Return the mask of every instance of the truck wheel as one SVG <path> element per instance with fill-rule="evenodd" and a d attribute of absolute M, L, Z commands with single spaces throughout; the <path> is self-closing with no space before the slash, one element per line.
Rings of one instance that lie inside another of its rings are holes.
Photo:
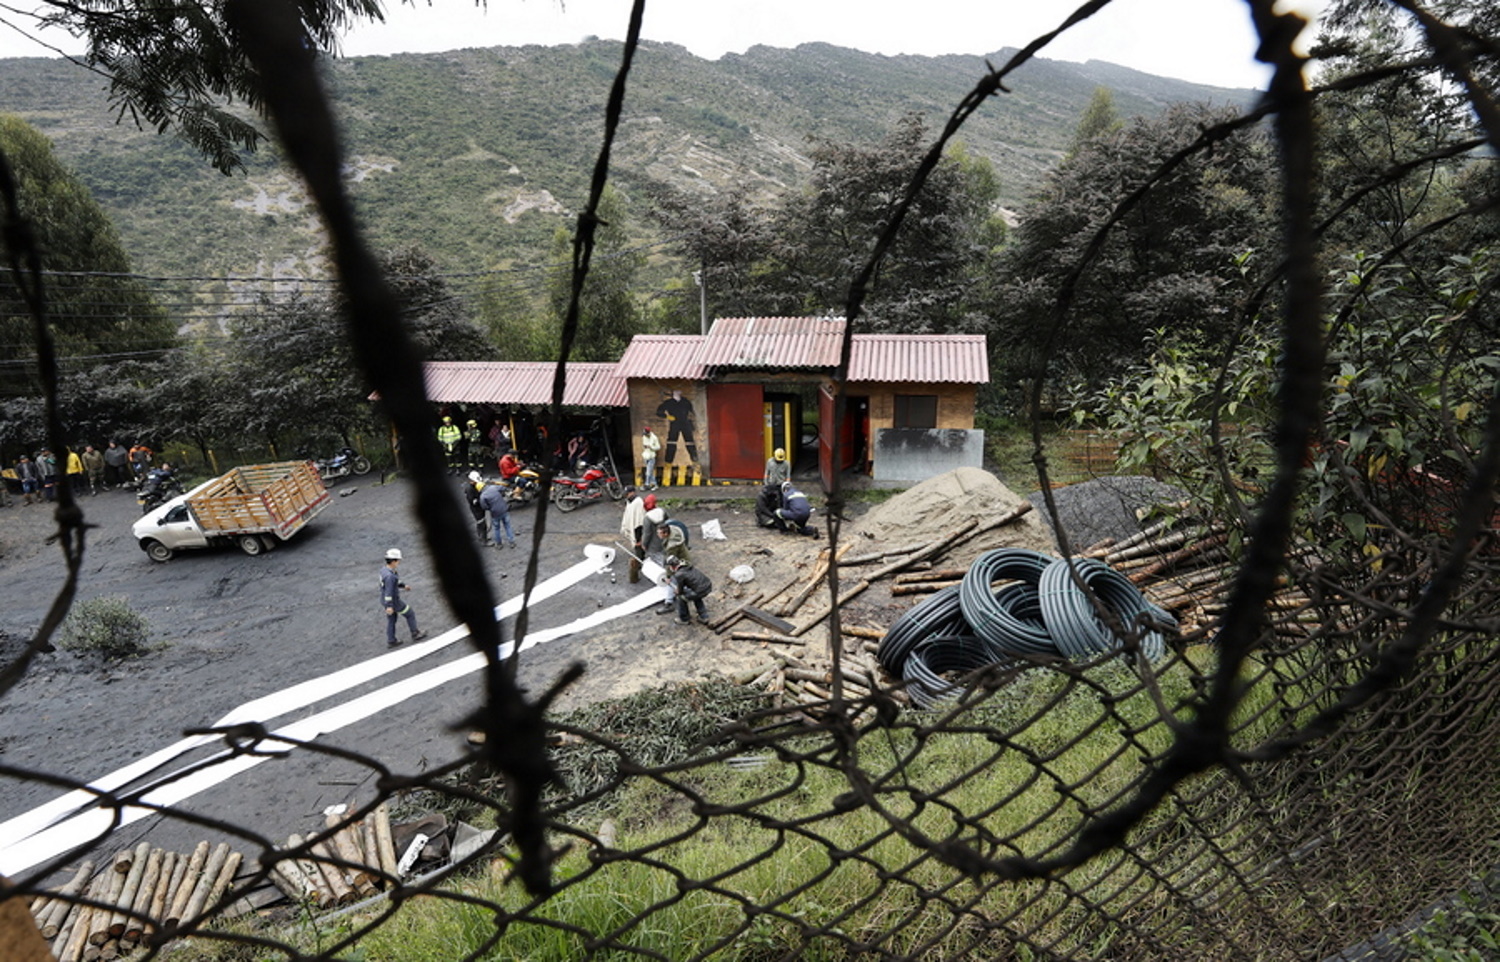
<path fill-rule="evenodd" d="M 256 556 L 261 554 L 265 549 L 260 539 L 257 535 L 242 535 L 238 540 L 239 546 L 244 553 L 251 556 Z"/>
<path fill-rule="evenodd" d="M 573 511 L 582 503 L 582 499 L 579 495 L 572 493 L 559 494 L 554 498 L 559 511 L 568 512 Z"/>
<path fill-rule="evenodd" d="M 156 540 L 150 539 L 144 542 L 144 548 L 149 558 L 154 562 L 163 563 L 168 561 L 174 556 L 174 550 Z"/>
<path fill-rule="evenodd" d="M 352 461 L 352 471 L 355 475 L 362 476 L 368 474 L 372 469 L 372 465 L 366 457 L 358 456 Z"/>

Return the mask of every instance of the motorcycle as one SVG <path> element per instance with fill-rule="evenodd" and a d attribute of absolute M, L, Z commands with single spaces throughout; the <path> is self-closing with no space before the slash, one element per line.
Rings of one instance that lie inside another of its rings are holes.
<path fill-rule="evenodd" d="M 523 506 L 531 503 L 536 497 L 540 489 L 540 472 L 535 468 L 528 465 L 521 468 L 519 472 L 507 481 L 501 481 L 507 488 L 507 499 L 512 506 Z"/>
<path fill-rule="evenodd" d="M 576 467 L 576 477 L 558 477 L 553 479 L 551 498 L 560 511 L 571 511 L 584 504 L 602 500 L 606 493 L 612 500 L 620 500 L 624 494 L 624 484 L 617 475 L 599 464 L 588 465 L 580 461 Z"/>
<path fill-rule="evenodd" d="M 172 471 L 161 468 L 151 470 L 140 484 L 136 499 L 144 515 L 172 498 L 185 493 L 181 482 Z"/>
<path fill-rule="evenodd" d="M 350 475 L 362 476 L 373 470 L 369 460 L 349 447 L 344 447 L 333 457 L 325 459 L 315 459 L 313 463 L 325 484 Z"/>

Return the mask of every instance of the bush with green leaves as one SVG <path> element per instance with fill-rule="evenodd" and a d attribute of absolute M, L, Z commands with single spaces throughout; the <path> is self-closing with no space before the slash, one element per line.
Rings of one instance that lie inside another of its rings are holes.
<path fill-rule="evenodd" d="M 83 653 L 96 653 L 110 660 L 138 657 L 149 651 L 150 623 L 121 596 L 102 596 L 76 603 L 61 626 L 58 640 L 62 648 Z"/>

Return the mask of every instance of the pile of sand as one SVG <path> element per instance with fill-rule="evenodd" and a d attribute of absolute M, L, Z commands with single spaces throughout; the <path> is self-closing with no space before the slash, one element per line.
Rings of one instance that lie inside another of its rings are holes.
<path fill-rule="evenodd" d="M 1027 502 L 992 475 L 982 469 L 965 467 L 923 481 L 870 511 L 851 526 L 852 553 L 925 544 L 956 531 L 972 519 L 981 525 L 1010 512 Z M 1015 521 L 959 543 L 943 560 L 944 566 L 962 567 L 972 563 L 982 552 L 1000 547 L 1021 547 L 1050 553 L 1055 551 L 1055 542 L 1045 521 L 1034 511 Z"/>

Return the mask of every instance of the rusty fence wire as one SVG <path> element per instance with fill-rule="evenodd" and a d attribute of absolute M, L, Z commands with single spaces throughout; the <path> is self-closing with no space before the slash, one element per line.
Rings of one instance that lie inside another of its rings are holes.
<path fill-rule="evenodd" d="M 120 956 L 255 959 L 845 958 L 1150 960 L 1393 959 L 1419 956 L 1411 933 L 1494 944 L 1496 744 L 1500 742 L 1500 592 L 1492 497 L 1497 471 L 1493 280 L 1486 274 L 1454 315 L 1438 367 L 1488 370 L 1477 392 L 1433 405 L 1435 422 L 1483 427 L 1430 463 L 1376 462 L 1330 440 L 1337 404 L 1311 388 L 1340 332 L 1368 325 L 1358 298 L 1325 302 L 1317 260 L 1324 231 L 1312 199 L 1314 105 L 1359 87 L 1358 76 L 1309 90 L 1280 13 L 1249 3 L 1277 75 L 1264 102 L 1238 124 L 1269 123 L 1285 169 L 1286 255 L 1265 291 L 1267 342 L 1277 357 L 1278 403 L 1261 426 L 1205 445 L 1219 460 L 1198 473 L 1173 465 L 1196 498 L 1128 542 L 1072 546 L 1072 558 L 990 553 L 944 585 L 928 582 L 900 619 L 854 598 L 833 607 L 828 651 L 782 642 L 757 670 L 557 715 L 516 688 L 512 665 L 493 657 L 500 641 L 478 559 L 450 550 L 444 587 L 491 663 L 469 752 L 420 773 L 389 771 L 379 760 L 308 741 L 295 747 L 368 775 L 349 809 L 284 840 L 166 807 L 156 817 L 200 825 L 231 840 L 187 853 L 118 845 L 113 831 L 9 884 L 0 896 L 2 932 L 68 962 Z M 312 64 L 266 19 L 244 32 L 268 82 L 267 105 L 329 224 L 341 275 L 377 344 L 400 325 L 338 190 L 332 123 L 319 128 Z M 1371 73 L 1443 69 L 1492 146 L 1500 142 L 1495 46 L 1405 3 L 1430 57 Z M 363 344 L 364 363 L 406 437 L 424 437 L 420 375 Z M 571 346 L 597 202 L 639 29 L 637 4 L 588 210 L 581 216 L 564 356 Z M 981 79 L 933 148 L 932 163 L 962 124 L 1050 39 L 1045 37 Z M 839 578 L 923 583 L 916 565 L 839 563 L 837 525 L 832 526 L 827 589 L 839 599 Z M 214 732 L 233 757 L 274 754 L 287 746 L 259 725 Z M 1257 443 L 1261 480 L 1212 495 L 1203 482 L 1244 452 Z M 469 544 L 466 521 L 434 507 L 424 519 L 431 543 Z M 902 219 L 895 217 L 850 292 L 850 319 Z M 442 485 L 438 452 L 411 445 L 417 482 Z M 909 555 L 939 568 L 966 528 Z M 0 775 L 81 789 L 66 776 L 0 767 Z M 128 786 L 98 799 L 106 812 L 141 800 Z M 1393 164 L 1369 189 L 1401 183 L 1416 167 Z M 1497 195 L 1487 188 L 1464 216 L 1492 216 Z M 1151 179 L 1115 213 L 1150 200 Z M 1212 149 L 1224 132 L 1208 131 L 1189 151 Z M 28 667 L 24 654 L 0 680 L 11 685 Z"/>

